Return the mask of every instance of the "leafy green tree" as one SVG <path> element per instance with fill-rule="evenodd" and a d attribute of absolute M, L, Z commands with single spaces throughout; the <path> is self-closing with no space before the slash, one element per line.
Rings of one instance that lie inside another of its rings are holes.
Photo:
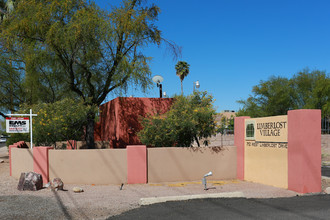
<path fill-rule="evenodd" d="M 12 68 L 12 67 L 9 61 L 8 62 L 9 58 L 4 58 L 5 54 L 4 53 L 1 55 L 0 62 L 0 98 L 0 115 L 4 118 L 6 117 L 5 112 L 18 110 L 17 109 L 19 105 L 19 104 L 24 102 L 25 100 L 24 98 L 26 93 L 25 92 L 23 88 L 23 81 L 19 72 Z"/>
<path fill-rule="evenodd" d="M 15 77 L 17 81 L 17 77 L 11 75 L 13 75 L 13 74 L 11 70 L 13 66 L 12 67 L 12 63 L 7 55 L 7 50 L 3 48 L 4 43 L 2 42 L 1 41 L 0 45 L 2 53 L 3 54 L 7 57 L 7 64 L 2 58 L 0 61 L 0 81 L 5 83 L 0 84 L 0 97 L 4 97 L 0 101 L 0 115 L 4 117 L 3 111 L 7 109 L 12 111 L 15 105 L 14 103 L 16 100 L 14 102 L 14 95 L 17 90 L 15 91 L 14 89 L 15 85 L 14 85 L 16 81 L 12 81 Z M 15 0 L 0 0 L 0 22 L 7 18 L 14 9 Z M 7 75 L 6 73 L 5 76 L 2 74 L 3 70 L 7 71 Z M 9 80 L 4 80 L 4 76 L 7 79 Z M 8 81 L 7 83 L 5 82 Z"/>
<path fill-rule="evenodd" d="M 228 118 L 224 116 L 222 116 L 220 120 L 219 127 L 219 132 L 222 134 L 227 134 L 228 132 L 232 133 L 234 130 L 234 116 L 230 116 L 230 118 Z"/>
<path fill-rule="evenodd" d="M 0 48 L 2 52 L 0 56 L 0 82 L 1 80 L 0 89 L 0 115 L 6 117 L 5 112 L 9 111 L 14 112 L 18 110 L 21 103 L 26 103 L 30 105 L 42 102 L 51 103 L 59 100 L 64 97 L 74 97 L 72 92 L 64 88 L 62 83 L 64 76 L 61 71 L 51 57 L 46 53 L 38 53 L 38 51 L 32 51 L 29 53 L 21 46 L 17 46 L 15 43 L 9 44 L 4 35 L 0 35 Z M 9 0 L 5 1 L 0 1 L 2 20 L 9 20 L 16 5 L 17 1 Z M 1 22 L 1 29 L 6 25 Z"/>
<path fill-rule="evenodd" d="M 146 1 L 132 0 L 123 0 L 120 6 L 113 7 L 111 11 L 102 10 L 92 2 L 81 0 L 26 0 L 18 2 L 13 12 L 2 24 L 1 38 L 10 54 L 20 58 L 15 66 L 19 67 L 19 75 L 24 82 L 26 94 L 30 94 L 29 98 L 32 104 L 38 102 L 39 97 L 46 93 L 42 90 L 55 90 L 48 93 L 56 95 L 59 90 L 64 96 L 68 93 L 71 97 L 83 99 L 85 106 L 99 106 L 105 99 L 109 93 L 125 91 L 130 85 L 138 85 L 144 90 L 148 89 L 151 84 L 149 63 L 151 59 L 144 54 L 144 48 L 150 45 L 160 45 L 164 43 L 171 48 L 175 55 L 180 52 L 179 48 L 174 44 L 162 38 L 161 32 L 155 24 L 160 10 L 156 5 L 148 5 Z M 86 140 L 89 148 L 94 148 L 94 126 L 95 112 L 87 112 L 86 117 Z M 50 102 L 61 98 L 55 97 Z"/>
<path fill-rule="evenodd" d="M 93 106 L 86 106 L 83 101 L 79 100 L 67 99 L 63 99 L 63 100 L 48 104 L 44 103 L 31 106 L 26 104 L 22 105 L 18 113 L 26 113 L 32 108 L 33 112 L 37 114 L 37 116 L 33 118 L 33 141 L 36 146 L 55 146 L 57 141 L 77 140 L 81 140 L 84 135 L 84 129 L 86 122 L 86 115 L 88 112 L 92 112 L 96 113 L 98 109 Z M 29 135 L 16 134 L 12 134 L 9 142 L 17 142 L 17 139 L 22 138 L 27 141 L 29 141 Z"/>
<path fill-rule="evenodd" d="M 0 0 L 0 16 L 1 20 L 5 19 L 8 15 L 9 14 L 14 10 L 14 5 L 16 1 L 17 0 Z"/>
<path fill-rule="evenodd" d="M 246 100 L 237 101 L 244 106 L 239 111 L 237 115 L 239 116 L 246 115 L 253 117 L 260 117 L 278 115 L 283 115 L 287 114 L 287 111 L 293 109 L 321 109 L 323 115 L 329 115 L 330 113 L 329 109 L 330 103 L 329 97 L 330 91 L 330 76 L 323 71 L 304 69 L 303 71 L 297 73 L 290 79 L 282 77 L 276 77 L 272 76 L 268 81 L 261 81 L 259 85 L 253 87 L 252 91 L 254 95 L 250 95 Z"/>
<path fill-rule="evenodd" d="M 310 72 L 309 68 L 304 70 L 294 75 L 292 79 L 290 80 L 290 84 L 294 92 L 292 99 L 294 109 L 321 109 L 324 115 L 330 115 L 329 107 L 330 103 L 330 98 L 329 100 L 330 92 L 330 79 L 329 74 L 327 74 L 323 71 L 315 70 Z"/>
<path fill-rule="evenodd" d="M 178 61 L 178 62 L 175 66 L 176 71 L 176 75 L 179 76 L 181 83 L 181 95 L 183 95 L 183 81 L 185 77 L 189 74 L 189 69 L 190 65 L 187 62 L 183 61 Z"/>
<path fill-rule="evenodd" d="M 175 96 L 175 101 L 170 110 L 166 113 L 162 115 L 150 115 L 142 119 L 141 122 L 143 129 L 138 134 L 139 137 L 142 143 L 149 146 L 162 147 L 169 147 L 173 146 L 184 147 L 188 147 L 192 146 L 193 142 L 196 141 L 197 145 L 200 146 L 199 140 L 205 140 L 203 144 L 208 145 L 207 139 L 218 132 L 217 124 L 215 120 L 216 112 L 213 106 L 213 97 L 205 92 L 195 92 L 194 94 L 186 97 L 184 96 Z"/>
<path fill-rule="evenodd" d="M 289 79 L 282 77 L 273 77 L 266 81 L 261 81 L 259 85 L 253 87 L 252 91 L 254 95 L 249 97 L 247 100 L 243 100 L 237 101 L 241 104 L 243 104 L 243 108 L 237 113 L 240 115 L 246 114 L 252 117 L 260 117 L 274 115 L 279 115 L 286 114 L 287 110 L 291 109 L 292 105 L 291 101 L 292 91 L 289 85 Z"/>

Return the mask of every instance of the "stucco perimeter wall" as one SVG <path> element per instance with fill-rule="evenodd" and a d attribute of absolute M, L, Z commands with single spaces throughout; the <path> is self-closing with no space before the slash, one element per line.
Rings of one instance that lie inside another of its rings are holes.
<path fill-rule="evenodd" d="M 49 173 L 50 179 L 57 177 L 61 178 L 64 183 L 73 184 L 119 184 L 127 182 L 127 154 L 125 149 L 99 149 L 95 150 L 49 150 Z"/>
<path fill-rule="evenodd" d="M 16 178 L 16 179 L 20 178 L 21 173 L 24 172 L 33 172 L 33 154 L 31 150 L 27 148 L 12 148 L 11 151 L 11 155 L 12 173 L 12 177 Z"/>
<path fill-rule="evenodd" d="M 225 147 L 189 148 L 178 148 L 170 147 L 158 148 L 148 148 L 148 182 L 151 183 L 180 181 L 200 181 L 207 172 L 212 171 L 213 175 L 207 178 L 210 180 L 229 179 L 236 179 L 236 146 Z"/>

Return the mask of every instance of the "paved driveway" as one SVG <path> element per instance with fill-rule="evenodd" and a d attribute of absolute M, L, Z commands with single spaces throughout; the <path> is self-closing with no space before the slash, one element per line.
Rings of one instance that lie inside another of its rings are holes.
<path fill-rule="evenodd" d="M 111 217 L 110 219 L 183 219 L 291 219 L 289 220 L 295 219 L 299 220 L 303 219 L 328 220 L 330 217 L 330 195 L 316 195 L 312 196 L 300 196 L 287 198 L 265 199 L 228 198 L 218 199 L 209 199 L 193 200 L 178 202 L 169 202 L 151 205 L 132 210 L 117 216 Z"/>

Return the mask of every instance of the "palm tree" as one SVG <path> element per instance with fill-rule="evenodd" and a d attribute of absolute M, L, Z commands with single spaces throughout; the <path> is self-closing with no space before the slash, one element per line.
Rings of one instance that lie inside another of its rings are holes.
<path fill-rule="evenodd" d="M 183 95 L 183 81 L 185 77 L 189 74 L 189 66 L 190 66 L 187 62 L 183 61 L 178 61 L 178 62 L 175 67 L 176 71 L 176 75 L 180 77 L 181 83 L 181 95 Z"/>

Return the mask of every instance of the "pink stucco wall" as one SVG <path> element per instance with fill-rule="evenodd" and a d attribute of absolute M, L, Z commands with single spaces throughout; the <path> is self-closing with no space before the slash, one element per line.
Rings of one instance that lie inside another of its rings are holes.
<path fill-rule="evenodd" d="M 48 183 L 49 181 L 49 165 L 48 161 L 49 161 L 48 151 L 54 148 L 50 147 L 34 147 L 33 150 L 33 166 L 34 172 L 41 174 L 43 179 L 43 183 Z"/>
<path fill-rule="evenodd" d="M 245 137 L 245 119 L 249 118 L 251 118 L 247 116 L 244 116 L 240 117 L 235 117 L 234 122 L 235 135 L 234 138 L 234 144 L 237 148 L 237 178 L 241 180 L 244 180 L 244 160 L 245 154 L 244 156 Z"/>
<path fill-rule="evenodd" d="M 138 145 L 134 146 L 127 146 L 127 183 L 130 184 L 140 184 L 147 183 L 147 149 L 145 145 Z"/>
<path fill-rule="evenodd" d="M 98 122 L 95 127 L 95 132 L 94 136 L 96 141 L 110 141 L 110 148 L 124 148 L 128 145 L 137 145 L 142 144 L 138 138 L 137 134 L 142 128 L 140 121 L 140 117 L 144 117 L 148 114 L 153 114 L 157 113 L 162 114 L 168 111 L 174 100 L 170 98 L 146 98 L 124 97 L 119 97 L 104 104 L 100 106 L 100 117 Z"/>
<path fill-rule="evenodd" d="M 288 189 L 302 193 L 321 192 L 321 110 L 293 110 L 288 112 Z"/>

